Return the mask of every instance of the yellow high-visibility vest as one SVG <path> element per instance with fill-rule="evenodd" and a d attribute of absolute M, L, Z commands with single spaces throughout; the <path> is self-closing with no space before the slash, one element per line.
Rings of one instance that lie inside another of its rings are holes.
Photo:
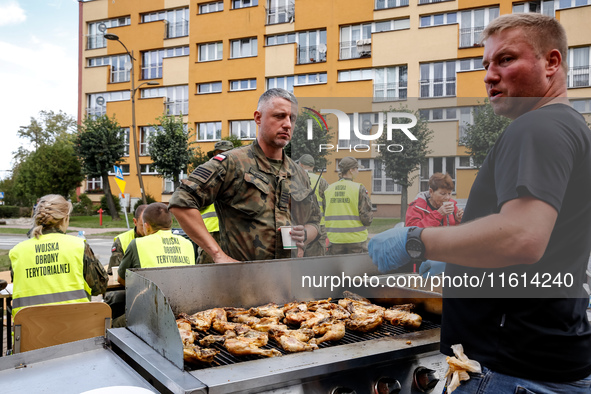
<path fill-rule="evenodd" d="M 315 194 L 320 207 L 321 214 L 321 218 L 320 225 L 325 225 L 324 209 L 320 195 L 319 184 L 318 180 L 320 176 L 312 172 L 307 172 L 311 182 L 311 186 L 313 189 L 316 185 Z"/>
<path fill-rule="evenodd" d="M 36 305 L 86 302 L 90 300 L 91 290 L 84 278 L 84 260 L 85 241 L 80 238 L 60 233 L 42 235 L 37 239 L 33 237 L 16 245 L 9 253 L 14 275 L 13 299 L 12 303 L 13 309 L 12 313 L 13 317 L 23 307 Z"/>
<path fill-rule="evenodd" d="M 131 229 L 121 234 L 114 238 L 115 241 L 119 238 L 122 248 L 122 249 L 125 254 L 125 250 L 126 252 L 128 246 L 133 239 L 135 239 L 135 229 Z"/>
<path fill-rule="evenodd" d="M 342 179 L 329 186 L 325 193 L 326 203 L 325 222 L 328 240 L 332 243 L 339 244 L 356 243 L 366 241 L 368 236 L 368 230 L 362 223 L 359 216 L 359 192 L 360 184 L 346 179 Z"/>
<path fill-rule="evenodd" d="M 193 245 L 190 241 L 180 236 L 172 234 L 172 230 L 161 230 L 156 233 L 139 238 L 136 238 L 136 244 L 141 268 L 170 266 L 195 265 L 195 253 Z"/>
<path fill-rule="evenodd" d="M 214 203 L 199 211 L 201 214 L 208 232 L 212 233 L 213 232 L 219 231 L 219 221 L 215 210 Z"/>

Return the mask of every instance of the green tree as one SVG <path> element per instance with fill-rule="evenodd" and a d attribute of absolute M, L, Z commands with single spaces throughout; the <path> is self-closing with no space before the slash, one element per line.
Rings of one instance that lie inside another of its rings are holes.
<path fill-rule="evenodd" d="M 171 116 L 163 115 L 156 119 L 160 122 L 160 125 L 151 125 L 156 130 L 149 138 L 149 147 L 150 153 L 155 169 L 161 176 L 172 179 L 174 188 L 178 187 L 179 183 L 179 176 L 182 171 L 186 172 L 189 164 L 193 155 L 194 148 L 190 147 L 189 137 L 191 129 L 189 129 L 184 125 L 182 116 Z"/>
<path fill-rule="evenodd" d="M 120 126 L 114 116 L 110 118 L 106 115 L 95 117 L 87 116 L 84 120 L 83 124 L 78 127 L 79 131 L 76 138 L 75 150 L 77 155 L 81 161 L 84 174 L 89 177 L 101 177 L 103 182 L 103 188 L 110 214 L 113 220 L 121 220 L 115 205 L 109 184 L 108 173 L 115 165 L 120 163 L 120 159 L 124 154 L 125 143 L 123 134 Z"/>
<path fill-rule="evenodd" d="M 21 138 L 29 140 L 33 145 L 35 150 L 43 145 L 52 144 L 57 141 L 65 138 L 69 138 L 76 130 L 76 120 L 72 117 L 61 111 L 57 113 L 53 111 L 40 111 L 38 119 L 31 117 L 30 125 L 20 127 L 16 134 Z"/>
<path fill-rule="evenodd" d="M 315 159 L 315 169 L 325 169 L 329 163 L 326 157 L 330 152 L 327 150 L 320 150 L 321 145 L 329 144 L 332 137 L 331 130 L 326 128 L 323 124 L 316 121 L 309 110 L 303 110 L 298 114 L 290 143 L 285 148 L 286 154 L 294 160 L 298 159 L 304 154 L 311 154 Z M 308 140 L 308 124 L 310 120 L 312 127 L 312 139 Z"/>
<path fill-rule="evenodd" d="M 58 194 L 68 197 L 84 179 L 80 163 L 77 159 L 71 142 L 65 139 L 57 141 L 50 145 L 41 145 L 36 151 L 31 153 L 20 165 L 15 178 L 14 190 L 16 195 L 20 197 L 21 201 L 26 202 L 30 205 L 34 202 L 36 198 L 49 194 Z"/>
<path fill-rule="evenodd" d="M 417 124 L 409 130 L 418 140 L 411 140 L 401 129 L 393 129 L 392 134 L 392 140 L 387 139 L 386 125 L 387 117 L 385 112 L 384 117 L 384 130 L 382 135 L 376 142 L 382 145 L 378 154 L 379 161 L 383 163 L 386 175 L 402 187 L 401 200 L 401 220 L 404 220 L 408 204 L 408 187 L 412 186 L 413 182 L 418 176 L 418 170 L 420 165 L 431 151 L 427 148 L 433 136 L 433 131 L 429 129 L 428 122 L 421 118 L 418 111 L 413 111 L 405 107 L 401 107 L 395 110 L 390 109 L 388 112 L 405 112 L 414 115 L 417 120 Z M 393 119 L 392 123 L 397 124 L 410 123 L 411 119 L 403 117 Z M 376 162 L 376 167 L 380 164 Z"/>
<path fill-rule="evenodd" d="M 473 113 L 474 123 L 465 125 L 465 136 L 460 139 L 460 143 L 465 145 L 469 154 L 473 157 L 474 165 L 479 168 L 482 164 L 486 156 L 500 135 L 511 122 L 510 119 L 495 114 L 489 101 L 485 100 L 485 104 L 474 108 Z"/>

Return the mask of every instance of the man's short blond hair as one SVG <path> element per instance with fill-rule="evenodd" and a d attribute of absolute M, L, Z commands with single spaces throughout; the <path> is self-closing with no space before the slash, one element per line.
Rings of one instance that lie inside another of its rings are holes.
<path fill-rule="evenodd" d="M 553 17 L 536 13 L 518 13 L 503 15 L 491 21 L 481 34 L 481 42 L 483 43 L 490 37 L 507 29 L 520 28 L 531 45 L 535 52 L 538 58 L 544 55 L 553 49 L 557 49 L 560 53 L 562 57 L 562 66 L 565 71 L 567 70 L 567 62 L 568 48 L 566 32 L 561 24 Z"/>

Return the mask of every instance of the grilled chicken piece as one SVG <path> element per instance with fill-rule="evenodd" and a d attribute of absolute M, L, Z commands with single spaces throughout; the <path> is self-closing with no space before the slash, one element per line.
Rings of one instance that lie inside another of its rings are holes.
<path fill-rule="evenodd" d="M 197 337 L 197 333 L 193 332 L 190 321 L 184 318 L 180 318 L 176 320 L 176 321 L 182 341 L 184 346 L 192 345 Z"/>
<path fill-rule="evenodd" d="M 284 324 L 280 324 L 278 318 L 272 318 L 269 317 L 265 318 L 261 318 L 258 323 L 256 323 L 251 326 L 252 328 L 253 329 L 258 331 L 267 332 L 272 329 L 285 329 L 289 328 Z"/>
<path fill-rule="evenodd" d="M 341 339 L 345 336 L 346 330 L 346 324 L 342 321 L 333 321 L 331 322 L 322 323 L 327 327 L 327 329 L 322 337 L 315 339 L 317 345 L 326 341 L 337 341 Z"/>
<path fill-rule="evenodd" d="M 283 307 L 281 307 L 274 303 L 269 303 L 262 306 L 250 308 L 249 311 L 253 316 L 262 317 L 276 317 L 280 319 L 284 317 Z"/>
<path fill-rule="evenodd" d="M 300 340 L 294 335 L 285 334 L 279 337 L 278 340 L 279 345 L 286 351 L 292 353 L 306 351 L 312 351 L 318 349 L 318 346 L 314 342 L 314 338 L 308 343 L 304 342 Z"/>
<path fill-rule="evenodd" d="M 188 315 L 183 313 L 178 316 L 184 318 L 189 321 L 190 321 L 194 328 L 199 331 L 206 331 L 210 329 L 212 325 L 213 320 L 220 320 L 227 321 L 226 312 L 221 308 L 215 308 L 202 311 L 198 312 L 192 315 Z"/>
<path fill-rule="evenodd" d="M 213 362 L 214 356 L 220 352 L 214 349 L 208 348 L 201 348 L 195 345 L 191 345 L 183 347 L 183 357 L 184 361 L 194 363 L 209 363 Z"/>
<path fill-rule="evenodd" d="M 353 331 L 364 332 L 368 332 L 372 331 L 376 329 L 383 323 L 384 313 L 382 310 L 381 312 L 367 313 L 352 313 L 351 318 L 345 321 L 346 328 Z"/>
<path fill-rule="evenodd" d="M 349 299 L 366 303 L 371 303 L 371 301 L 370 300 L 359 295 L 355 293 L 348 291 L 344 291 L 343 294 L 343 298 Z"/>
<path fill-rule="evenodd" d="M 235 337 L 237 336 L 235 332 L 233 331 L 228 331 L 223 335 L 208 335 L 199 341 L 199 344 L 202 346 L 208 347 L 216 343 L 220 343 L 222 344 L 224 343 L 226 339 L 230 338 Z"/>
<path fill-rule="evenodd" d="M 416 329 L 420 327 L 422 323 L 422 317 L 417 314 L 412 312 L 414 309 L 414 304 L 403 304 L 394 306 L 386 310 L 384 315 L 385 319 L 391 323 L 392 325 L 396 325 L 411 329 Z"/>
<path fill-rule="evenodd" d="M 250 314 L 249 310 L 242 308 L 237 308 L 227 307 L 223 308 L 226 312 L 228 321 L 250 325 L 256 324 L 261 319 L 257 317 Z"/>
<path fill-rule="evenodd" d="M 236 337 L 226 339 L 223 346 L 232 354 L 237 356 L 246 355 L 259 355 L 269 357 L 281 356 L 281 353 L 275 349 L 262 349 L 260 348 L 268 343 L 268 337 L 267 333 L 259 332 L 255 330 L 249 330 L 249 331 Z"/>
<path fill-rule="evenodd" d="M 341 320 L 345 319 L 350 317 L 350 312 L 348 311 L 342 306 L 338 304 L 330 302 L 331 298 L 325 300 L 309 302 L 308 307 L 309 310 L 329 315 L 334 318 Z"/>
<path fill-rule="evenodd" d="M 229 331 L 233 331 L 238 335 L 245 333 L 251 329 L 248 325 L 220 320 L 214 320 L 212 324 L 212 329 L 219 333 L 225 334 Z"/>
<path fill-rule="evenodd" d="M 385 308 L 371 303 L 371 302 L 360 301 L 347 298 L 338 300 L 338 304 L 349 312 L 353 314 L 354 313 L 365 313 L 370 314 L 380 312 L 383 314 Z"/>
<path fill-rule="evenodd" d="M 313 330 L 309 329 L 302 329 L 292 330 L 287 328 L 283 329 L 272 328 L 269 332 L 269 336 L 271 336 L 274 340 L 278 341 L 281 336 L 288 335 L 294 337 L 300 341 L 304 342 L 308 342 L 314 338 L 315 334 Z"/>
<path fill-rule="evenodd" d="M 330 315 L 326 313 L 322 313 L 319 311 L 315 312 L 308 312 L 308 315 L 309 314 L 307 319 L 301 323 L 300 328 L 313 328 L 313 327 L 330 318 Z"/>

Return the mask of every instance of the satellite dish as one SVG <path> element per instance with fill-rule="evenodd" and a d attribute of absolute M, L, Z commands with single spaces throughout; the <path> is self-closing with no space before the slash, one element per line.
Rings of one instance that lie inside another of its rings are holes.
<path fill-rule="evenodd" d="M 326 44 L 325 44 L 322 43 L 318 45 L 318 52 L 321 53 L 325 53 L 327 52 L 327 48 Z"/>
<path fill-rule="evenodd" d="M 100 96 L 96 98 L 96 104 L 100 106 L 103 106 L 105 104 L 105 100 L 103 96 Z"/>
<path fill-rule="evenodd" d="M 101 22 L 101 23 L 98 24 L 98 29 L 99 31 L 104 33 L 107 29 L 107 28 L 106 24 Z"/>

